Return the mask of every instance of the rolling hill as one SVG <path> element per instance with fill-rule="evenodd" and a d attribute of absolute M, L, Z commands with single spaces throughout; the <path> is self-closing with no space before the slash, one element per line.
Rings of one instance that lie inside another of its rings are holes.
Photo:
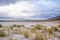
<path fill-rule="evenodd" d="M 54 17 L 47 20 L 60 20 L 60 16 L 58 16 Z"/>

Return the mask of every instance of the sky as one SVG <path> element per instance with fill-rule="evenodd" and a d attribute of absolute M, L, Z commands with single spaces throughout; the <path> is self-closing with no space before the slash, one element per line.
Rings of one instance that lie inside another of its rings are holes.
<path fill-rule="evenodd" d="M 56 16 L 60 16 L 60 0 L 0 0 L 0 20 L 45 20 Z"/>

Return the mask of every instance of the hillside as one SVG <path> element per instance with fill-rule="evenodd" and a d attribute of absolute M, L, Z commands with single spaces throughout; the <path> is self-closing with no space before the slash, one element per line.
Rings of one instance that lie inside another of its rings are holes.
<path fill-rule="evenodd" d="M 60 16 L 58 16 L 54 17 L 47 20 L 60 20 Z"/>

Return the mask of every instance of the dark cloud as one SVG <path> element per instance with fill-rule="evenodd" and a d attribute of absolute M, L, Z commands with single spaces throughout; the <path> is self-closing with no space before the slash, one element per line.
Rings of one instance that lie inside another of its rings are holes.
<path fill-rule="evenodd" d="M 54 2 L 54 1 L 58 3 L 60 2 L 60 0 L 0 0 L 0 6 L 6 5 L 13 4 L 19 1 L 31 1 L 32 3 L 38 1 L 50 1 Z"/>
<path fill-rule="evenodd" d="M 0 6 L 2 6 L 12 4 L 16 3 L 16 2 L 20 0 L 0 0 Z"/>
<path fill-rule="evenodd" d="M 35 16 L 31 16 L 31 18 L 44 18 L 48 19 L 53 17 L 56 16 L 60 16 L 59 12 L 54 12 L 56 13 L 52 12 L 43 12 L 40 14 L 41 13 L 37 14 L 33 15 Z"/>

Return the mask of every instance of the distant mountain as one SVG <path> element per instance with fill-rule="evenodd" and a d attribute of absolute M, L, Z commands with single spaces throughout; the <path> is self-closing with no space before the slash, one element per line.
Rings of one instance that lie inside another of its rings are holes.
<path fill-rule="evenodd" d="M 60 16 L 58 16 L 54 17 L 47 20 L 60 20 Z"/>

